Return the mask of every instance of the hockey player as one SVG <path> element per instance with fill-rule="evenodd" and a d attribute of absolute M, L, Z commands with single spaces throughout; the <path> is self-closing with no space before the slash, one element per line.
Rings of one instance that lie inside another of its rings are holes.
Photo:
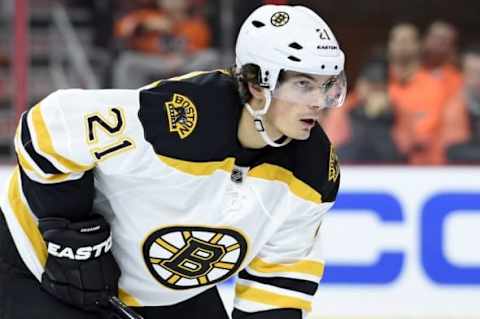
<path fill-rule="evenodd" d="M 278 319 L 302 318 L 311 308 L 311 303 L 324 269 L 319 247 L 319 228 L 324 215 L 334 202 L 339 184 L 339 169 L 333 147 L 317 121 L 322 108 L 340 106 L 345 95 L 344 56 L 328 24 L 306 7 L 266 5 L 257 9 L 245 21 L 238 36 L 235 69 L 199 72 L 160 81 L 138 90 L 59 90 L 48 96 L 22 116 L 15 139 L 15 147 L 19 164 L 11 176 L 6 194 L 1 197 L 0 317 L 11 319 L 30 318 L 71 319 L 108 317 L 110 297 L 116 296 L 146 318 L 228 318 L 215 285 L 237 274 L 233 318 Z"/>

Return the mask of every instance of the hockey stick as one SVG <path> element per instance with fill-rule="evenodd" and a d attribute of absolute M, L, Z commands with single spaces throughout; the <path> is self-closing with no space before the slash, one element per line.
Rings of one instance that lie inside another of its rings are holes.
<path fill-rule="evenodd" d="M 108 301 L 114 312 L 114 313 L 122 319 L 143 319 L 143 317 L 137 313 L 132 309 L 122 302 L 119 298 L 115 296 L 111 296 L 108 300 Z"/>

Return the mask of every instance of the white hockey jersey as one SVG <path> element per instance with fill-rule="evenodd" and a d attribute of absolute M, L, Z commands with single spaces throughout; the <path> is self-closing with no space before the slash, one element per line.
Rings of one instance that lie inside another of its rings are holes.
<path fill-rule="evenodd" d="M 11 176 L 7 192 L 2 198 L 1 206 L 20 255 L 31 272 L 40 280 L 47 256 L 45 244 L 37 227 L 37 219 L 28 180 L 55 196 L 43 202 L 55 207 L 66 207 L 73 196 L 83 198 L 80 194 L 66 191 L 55 193 L 55 187 L 82 180 L 88 173 L 94 175 L 94 190 L 93 211 L 104 215 L 112 227 L 113 253 L 121 269 L 120 295 L 124 302 L 133 306 L 157 306 L 174 304 L 187 299 L 234 275 L 239 274 L 236 286 L 235 308 L 249 312 L 280 308 L 297 308 L 308 312 L 324 267 L 319 246 L 319 229 L 322 217 L 333 204 L 339 185 L 339 169 L 334 151 L 323 130 L 317 125 L 308 141 L 293 141 L 284 147 L 248 150 L 241 147 L 236 136 L 242 106 L 233 79 L 224 71 L 218 70 L 211 72 L 199 72 L 160 82 L 139 90 L 60 90 L 50 95 L 23 115 L 15 139 L 15 144 L 19 165 Z"/>

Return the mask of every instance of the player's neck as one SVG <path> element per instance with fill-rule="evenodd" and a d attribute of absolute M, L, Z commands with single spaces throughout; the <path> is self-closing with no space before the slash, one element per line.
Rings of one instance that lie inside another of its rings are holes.
<path fill-rule="evenodd" d="M 259 149 L 264 147 L 267 145 L 260 135 L 256 130 L 252 116 L 244 106 L 240 119 L 238 130 L 238 138 L 242 146 L 246 148 Z M 263 123 L 267 133 L 270 137 L 275 139 L 281 137 L 281 133 L 273 134 L 271 133 L 278 131 L 272 127 L 268 120 L 264 120 Z"/>

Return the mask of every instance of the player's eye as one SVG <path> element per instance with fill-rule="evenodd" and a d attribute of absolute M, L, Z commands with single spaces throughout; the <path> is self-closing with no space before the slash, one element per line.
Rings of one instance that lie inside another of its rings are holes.
<path fill-rule="evenodd" d="M 309 90 L 313 89 L 313 85 L 310 81 L 306 80 L 298 80 L 294 82 L 295 87 L 299 88 L 303 90 Z"/>

